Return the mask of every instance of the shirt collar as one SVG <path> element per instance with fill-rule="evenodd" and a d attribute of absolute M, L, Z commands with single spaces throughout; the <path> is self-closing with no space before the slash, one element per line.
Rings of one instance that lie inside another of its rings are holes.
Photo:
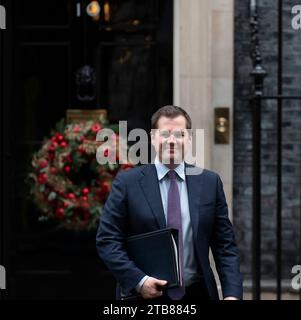
<path fill-rule="evenodd" d="M 156 157 L 154 163 L 156 168 L 158 179 L 159 181 L 163 179 L 170 169 L 163 164 L 159 161 L 158 157 Z M 180 178 L 184 181 L 185 181 L 185 165 L 183 160 L 174 170 Z"/>

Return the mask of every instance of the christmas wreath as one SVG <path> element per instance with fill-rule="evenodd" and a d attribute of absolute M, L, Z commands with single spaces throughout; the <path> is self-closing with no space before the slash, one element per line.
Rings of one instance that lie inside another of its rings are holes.
<path fill-rule="evenodd" d="M 91 122 L 93 121 L 65 125 L 64 119 L 57 124 L 56 129 L 51 132 L 51 137 L 45 139 L 40 150 L 33 154 L 31 171 L 28 176 L 30 183 L 30 190 L 34 201 L 43 214 L 40 216 L 40 220 L 45 220 L 54 219 L 58 222 L 58 226 L 70 229 L 85 230 L 96 228 L 105 201 L 111 189 L 112 182 L 119 170 L 125 170 L 133 166 L 129 164 L 110 163 L 101 165 L 96 161 L 96 152 L 101 143 L 96 140 L 97 131 L 107 128 L 115 129 L 115 133 L 114 138 L 116 142 L 116 154 L 118 154 L 119 137 L 115 127 L 109 125 L 103 121 Z M 111 150 L 104 150 L 108 154 Z"/>

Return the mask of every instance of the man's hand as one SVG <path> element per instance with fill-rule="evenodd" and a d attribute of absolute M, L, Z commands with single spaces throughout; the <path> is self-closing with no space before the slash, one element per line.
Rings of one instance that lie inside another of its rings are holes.
<path fill-rule="evenodd" d="M 147 299 L 151 299 L 162 296 L 163 293 L 162 288 L 164 286 L 168 283 L 164 280 L 160 280 L 152 277 L 148 277 L 150 278 L 146 279 L 141 288 L 140 292 L 143 298 Z"/>

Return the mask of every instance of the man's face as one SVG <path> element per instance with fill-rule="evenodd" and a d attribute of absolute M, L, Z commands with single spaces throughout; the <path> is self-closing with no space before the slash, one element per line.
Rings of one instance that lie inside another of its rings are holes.
<path fill-rule="evenodd" d="M 186 128 L 186 120 L 184 116 L 180 115 L 174 118 L 168 118 L 164 116 L 160 117 L 158 121 L 158 129 L 153 129 L 151 134 L 152 144 L 155 149 L 160 161 L 168 167 L 173 168 L 182 162 L 187 151 L 187 147 L 189 146 L 191 141 L 190 136 Z"/>

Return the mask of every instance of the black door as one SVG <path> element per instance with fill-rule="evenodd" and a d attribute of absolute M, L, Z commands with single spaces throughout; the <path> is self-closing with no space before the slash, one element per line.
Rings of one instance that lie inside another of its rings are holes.
<path fill-rule="evenodd" d="M 114 280 L 95 253 L 95 232 L 59 231 L 39 221 L 40 213 L 32 202 L 25 182 L 30 166 L 32 153 L 39 148 L 43 139 L 58 120 L 66 116 L 66 109 L 107 109 L 110 122 L 128 121 L 129 129 L 138 128 L 150 129 L 150 116 L 159 106 L 172 103 L 172 0 L 147 0 L 143 1 L 129 0 L 90 1 L 86 0 L 51 0 L 47 1 L 29 0 L 11 0 L 0 3 L 7 9 L 7 30 L 1 30 L 1 114 L 3 136 L 1 157 L 2 165 L 1 256 L 0 264 L 7 268 L 7 290 L 0 292 L 7 298 L 43 299 L 48 298 L 67 298 L 108 299 L 114 297 Z"/>

